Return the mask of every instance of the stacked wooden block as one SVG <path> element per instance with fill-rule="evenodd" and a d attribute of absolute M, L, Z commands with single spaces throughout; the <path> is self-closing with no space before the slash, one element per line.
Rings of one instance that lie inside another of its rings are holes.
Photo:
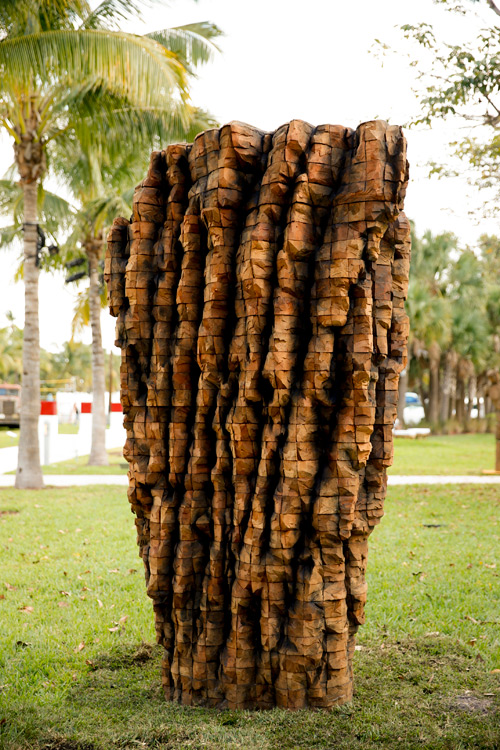
<path fill-rule="evenodd" d="M 152 155 L 148 176 L 135 192 L 132 221 L 116 220 L 109 235 L 105 270 L 111 313 L 117 317 L 117 344 L 122 347 L 121 388 L 127 435 L 125 455 L 130 465 L 129 498 L 134 512 L 149 594 L 153 598 L 158 639 L 165 649 L 163 680 L 167 698 L 186 704 L 236 708 L 329 707 L 351 699 L 354 634 L 365 619 L 367 538 L 382 516 L 396 407 L 399 374 L 405 364 L 408 321 L 404 311 L 410 260 L 410 226 L 402 210 L 408 175 L 405 140 L 399 127 L 368 121 L 356 129 L 293 121 L 269 134 L 237 122 L 198 135 L 193 145 L 175 145 Z"/>

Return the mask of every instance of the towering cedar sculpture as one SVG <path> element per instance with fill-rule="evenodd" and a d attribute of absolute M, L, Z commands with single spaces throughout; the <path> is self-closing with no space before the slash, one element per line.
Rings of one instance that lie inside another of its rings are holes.
<path fill-rule="evenodd" d="M 117 338 L 122 350 L 121 385 L 127 435 L 125 455 L 130 465 L 130 497 L 150 596 L 154 603 L 158 641 L 165 647 L 163 681 L 167 698 L 184 703 L 236 708 L 329 707 L 351 699 L 354 636 L 365 615 L 367 538 L 381 518 L 397 403 L 399 374 L 405 364 L 408 321 L 404 310 L 409 268 L 409 223 L 401 210 L 408 176 L 405 141 L 399 127 L 369 121 L 356 129 L 293 121 L 268 134 L 238 122 L 200 134 L 192 145 L 179 144 L 152 154 L 148 176 L 135 192 L 132 222 L 117 218 L 109 235 L 106 268 L 111 313 L 117 317 Z"/>

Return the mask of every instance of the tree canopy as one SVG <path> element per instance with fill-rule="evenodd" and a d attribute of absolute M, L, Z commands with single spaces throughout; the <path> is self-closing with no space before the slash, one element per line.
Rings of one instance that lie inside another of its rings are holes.
<path fill-rule="evenodd" d="M 418 107 L 413 118 L 413 124 L 430 124 L 435 120 L 455 120 L 467 126 L 467 136 L 451 142 L 451 153 L 460 159 L 462 175 L 466 164 L 470 174 L 470 180 L 479 188 L 493 188 L 498 194 L 500 173 L 500 4 L 491 0 L 433 0 L 437 5 L 441 5 L 448 11 L 465 16 L 478 16 L 471 28 L 479 28 L 459 43 L 441 37 L 430 23 L 406 24 L 401 27 L 404 37 L 417 43 L 421 48 L 422 56 L 414 57 L 411 64 L 419 69 L 418 86 L 415 91 Z M 448 165 L 434 164 L 435 171 L 446 174 L 457 173 Z"/>

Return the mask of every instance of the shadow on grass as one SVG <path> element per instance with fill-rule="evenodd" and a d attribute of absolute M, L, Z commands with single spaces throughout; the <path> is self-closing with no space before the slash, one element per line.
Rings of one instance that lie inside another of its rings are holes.
<path fill-rule="evenodd" d="M 254 750 L 372 750 L 381 747 L 388 750 L 425 748 L 431 750 L 497 750 L 500 745 L 499 682 L 498 675 L 488 673 L 480 657 L 450 637 L 434 637 L 398 642 L 381 641 L 362 647 L 356 653 L 355 676 L 356 693 L 353 703 L 328 712 L 275 710 L 262 712 L 224 711 L 185 707 L 165 702 L 160 683 L 161 648 L 147 644 L 121 645 L 111 652 L 100 655 L 87 665 L 89 669 L 75 681 L 59 705 L 46 704 L 37 708 L 36 717 L 31 706 L 19 707 L 15 714 L 16 730 L 2 747 L 44 750 L 133 750 L 140 748 L 159 750 L 236 750 L 250 747 Z M 21 727 L 29 712 L 31 721 Z"/>

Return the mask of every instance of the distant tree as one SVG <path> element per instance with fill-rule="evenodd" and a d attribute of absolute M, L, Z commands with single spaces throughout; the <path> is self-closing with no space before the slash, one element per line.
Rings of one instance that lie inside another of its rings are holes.
<path fill-rule="evenodd" d="M 500 195 L 500 4 L 491 0 L 433 0 L 436 4 L 444 6 L 446 10 L 463 15 L 469 15 L 484 11 L 487 26 L 465 43 L 455 44 L 439 37 L 431 24 L 425 22 L 417 25 L 406 24 L 401 27 L 405 37 L 420 45 L 425 55 L 426 49 L 432 57 L 430 68 L 423 63 L 421 56 L 412 60 L 412 65 L 420 69 L 419 79 L 421 85 L 415 90 L 419 107 L 412 121 L 417 124 L 431 124 L 435 119 L 467 123 L 469 132 L 472 127 L 477 126 L 478 137 L 468 135 L 460 141 L 451 143 L 452 152 L 470 167 L 469 178 L 479 189 L 492 188 Z M 442 164 L 435 164 L 436 172 L 453 173 L 450 168 Z M 465 173 L 463 165 L 459 173 Z M 492 209 L 497 210 L 494 202 Z"/>
<path fill-rule="evenodd" d="M 110 128 L 104 141 L 90 143 L 82 137 L 57 152 L 57 172 L 64 180 L 79 208 L 76 214 L 72 232 L 66 243 L 69 256 L 77 247 L 86 259 L 89 278 L 86 304 L 82 306 L 80 298 L 77 310 L 84 315 L 78 322 L 90 323 L 92 334 L 92 433 L 89 465 L 107 465 L 108 461 L 105 445 L 105 371 L 100 318 L 102 308 L 106 303 L 100 264 L 104 256 L 106 232 L 116 215 L 131 215 L 134 187 L 144 177 L 153 143 L 148 133 L 138 129 L 129 133 L 122 133 L 119 128 Z M 164 146 L 175 140 L 192 140 L 197 133 L 216 124 L 211 116 L 199 110 L 192 109 L 185 128 L 181 123 L 175 126 L 168 123 L 166 129 L 161 117 L 157 122 L 150 117 L 150 123 L 160 135 Z M 120 146 L 126 137 L 128 146 L 125 150 Z"/>
<path fill-rule="evenodd" d="M 476 400 L 478 407 L 480 395 L 484 399 L 491 369 L 500 366 L 500 239 L 483 235 L 476 249 L 460 247 L 456 237 L 449 232 L 436 236 L 427 231 L 422 238 L 413 232 L 413 251 L 407 307 L 410 319 L 410 366 L 407 374 L 422 396 L 428 420 L 435 430 L 453 416 L 463 431 L 471 427 L 470 417 Z"/>
<path fill-rule="evenodd" d="M 73 380 L 76 390 L 87 391 L 91 389 L 92 383 L 91 360 L 92 355 L 90 346 L 74 340 L 63 342 L 61 349 L 57 352 L 50 355 L 52 378 L 59 381 L 68 380 Z"/>
<path fill-rule="evenodd" d="M 469 249 L 465 249 L 450 266 L 448 291 L 452 312 L 452 332 L 450 348 L 456 355 L 456 402 L 455 407 L 456 417 L 459 423 L 466 426 L 471 413 L 473 398 L 476 390 L 475 383 L 477 373 L 485 370 L 487 364 L 489 343 L 488 337 L 489 333 L 486 311 L 485 280 L 484 268 L 479 256 Z"/>
<path fill-rule="evenodd" d="M 451 312 L 449 300 L 446 295 L 446 277 L 451 251 L 457 247 L 457 238 L 451 233 L 434 235 L 428 230 L 420 240 L 413 231 L 412 246 L 412 256 L 407 308 L 410 321 L 409 356 L 407 371 L 409 372 L 412 358 L 427 364 L 429 376 L 428 387 L 428 401 L 425 397 L 425 378 L 420 378 L 420 388 L 427 418 L 435 426 L 439 419 L 439 370 L 442 350 L 448 345 L 451 335 Z M 402 387 L 406 387 L 405 381 Z"/>
<path fill-rule="evenodd" d="M 105 132 L 112 122 L 128 122 L 135 128 L 140 120 L 138 111 L 162 111 L 168 101 L 168 116 L 178 121 L 185 120 L 189 107 L 187 89 L 190 71 L 185 64 L 187 50 L 205 60 L 210 51 L 210 40 L 218 34 L 216 27 L 206 24 L 159 32 L 143 37 L 118 31 L 117 26 L 125 17 L 138 14 L 142 3 L 131 0 L 103 0 L 94 10 L 86 0 L 3 0 L 0 4 L 0 69 L 2 73 L 2 86 L 0 94 L 0 125 L 13 140 L 15 161 L 23 191 L 25 319 L 19 452 L 16 487 L 42 487 L 43 481 L 40 464 L 37 426 L 40 407 L 38 288 L 39 270 L 37 244 L 39 218 L 37 208 L 38 187 L 46 173 L 53 142 L 71 139 L 76 127 L 85 122 L 89 133 Z M 125 105 L 116 109 L 111 103 L 114 97 Z"/>
<path fill-rule="evenodd" d="M 10 383 L 20 383 L 22 372 L 22 345 L 23 337 L 22 330 L 13 324 L 12 316 L 9 316 L 10 323 L 7 327 L 0 328 L 0 381 Z"/>

